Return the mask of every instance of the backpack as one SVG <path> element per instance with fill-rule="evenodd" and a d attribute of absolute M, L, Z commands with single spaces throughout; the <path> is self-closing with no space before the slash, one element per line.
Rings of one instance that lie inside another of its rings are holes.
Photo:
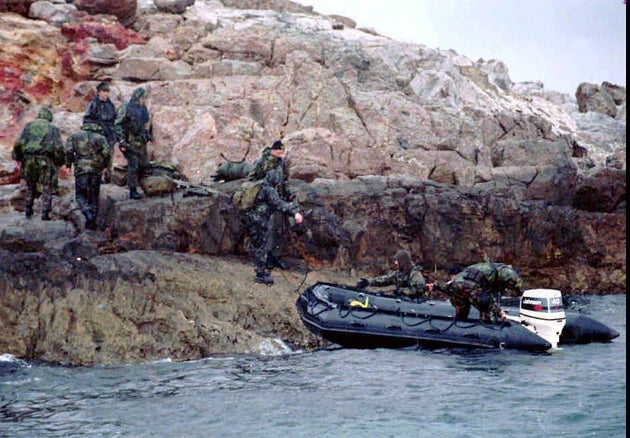
<path fill-rule="evenodd" d="M 245 212 L 249 211 L 254 208 L 255 202 L 261 187 L 260 181 L 244 181 L 232 196 L 232 201 L 234 205 L 236 205 L 240 212 Z"/>

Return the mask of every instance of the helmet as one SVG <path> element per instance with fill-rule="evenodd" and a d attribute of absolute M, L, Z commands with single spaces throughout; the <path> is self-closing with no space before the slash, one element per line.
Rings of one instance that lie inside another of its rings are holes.
<path fill-rule="evenodd" d="M 144 97 L 148 97 L 148 93 L 147 92 L 144 88 L 140 87 L 138 88 L 137 88 L 133 91 L 131 99 L 135 101 L 137 101 L 141 98 Z"/>
<path fill-rule="evenodd" d="M 53 115 L 50 109 L 46 108 L 41 108 L 38 114 L 38 118 L 40 119 L 44 119 L 50 122 L 52 122 L 53 118 Z"/>

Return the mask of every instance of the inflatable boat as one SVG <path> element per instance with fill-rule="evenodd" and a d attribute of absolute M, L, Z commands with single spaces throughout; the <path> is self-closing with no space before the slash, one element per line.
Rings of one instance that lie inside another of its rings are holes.
<path fill-rule="evenodd" d="M 580 344 L 592 342 L 607 342 L 619 336 L 618 332 L 585 315 L 565 314 L 560 292 L 548 289 L 535 289 L 524 292 L 519 309 L 506 308 L 506 320 L 491 323 L 480 320 L 478 312 L 473 308 L 465 321 L 455 319 L 455 310 L 449 301 L 413 300 L 364 291 L 350 286 L 319 282 L 305 289 L 296 302 L 298 312 L 305 326 L 312 332 L 330 342 L 349 348 L 401 348 L 417 346 L 433 348 L 457 347 L 522 350 L 532 352 L 544 352 L 563 344 Z"/>

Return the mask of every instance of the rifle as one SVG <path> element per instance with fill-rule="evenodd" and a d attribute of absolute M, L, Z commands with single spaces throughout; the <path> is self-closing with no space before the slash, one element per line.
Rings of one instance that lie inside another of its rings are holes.
<path fill-rule="evenodd" d="M 184 197 L 191 196 L 213 196 L 218 194 L 218 191 L 210 188 L 206 185 L 202 183 L 197 184 L 186 181 L 181 180 L 172 178 L 165 176 L 175 185 L 176 189 L 181 189 L 184 191 L 183 195 Z"/>

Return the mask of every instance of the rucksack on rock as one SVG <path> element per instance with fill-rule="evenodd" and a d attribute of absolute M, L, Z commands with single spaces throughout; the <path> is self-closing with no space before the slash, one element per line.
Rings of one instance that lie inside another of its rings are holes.
<path fill-rule="evenodd" d="M 232 196 L 232 200 L 233 204 L 237 206 L 240 211 L 245 212 L 250 211 L 254 207 L 256 199 L 261 187 L 259 181 L 244 181 Z"/>

